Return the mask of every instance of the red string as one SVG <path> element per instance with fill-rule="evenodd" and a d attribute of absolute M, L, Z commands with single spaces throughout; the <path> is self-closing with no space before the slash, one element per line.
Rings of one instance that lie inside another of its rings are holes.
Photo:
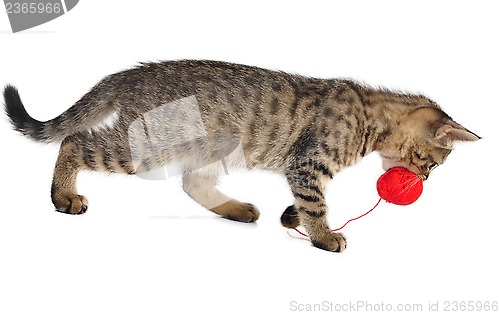
<path fill-rule="evenodd" d="M 343 225 L 339 228 L 331 230 L 333 232 L 338 231 L 345 227 L 349 222 L 356 220 L 365 216 L 371 212 L 378 206 L 382 199 L 383 198 L 380 198 L 373 208 L 370 209 L 370 210 L 363 214 L 357 217 L 353 218 L 349 220 Z M 296 232 L 303 236 L 308 237 L 308 235 L 300 231 L 297 228 L 293 228 Z"/>

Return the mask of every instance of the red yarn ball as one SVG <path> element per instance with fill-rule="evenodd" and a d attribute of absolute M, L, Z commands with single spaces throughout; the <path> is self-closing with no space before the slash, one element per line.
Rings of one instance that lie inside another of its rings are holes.
<path fill-rule="evenodd" d="M 385 172 L 377 181 L 377 189 L 379 196 L 388 202 L 398 205 L 409 205 L 416 201 L 422 193 L 423 189 L 423 181 L 418 175 L 402 167 L 394 167 Z"/>

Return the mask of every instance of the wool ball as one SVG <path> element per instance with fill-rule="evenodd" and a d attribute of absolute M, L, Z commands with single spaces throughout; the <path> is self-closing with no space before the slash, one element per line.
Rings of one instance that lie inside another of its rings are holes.
<path fill-rule="evenodd" d="M 422 193 L 423 189 L 423 180 L 416 174 L 402 167 L 395 167 L 386 171 L 377 181 L 377 190 L 380 197 L 390 203 L 398 205 L 409 205 L 416 201 Z"/>

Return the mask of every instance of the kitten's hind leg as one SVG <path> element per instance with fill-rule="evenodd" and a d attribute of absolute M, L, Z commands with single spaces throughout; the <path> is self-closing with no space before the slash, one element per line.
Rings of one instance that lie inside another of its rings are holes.
<path fill-rule="evenodd" d="M 70 135 L 62 141 L 54 172 L 51 193 L 52 202 L 55 206 L 57 211 L 70 214 L 82 214 L 86 212 L 88 205 L 86 198 L 77 194 L 76 185 L 76 180 L 77 174 L 80 168 L 77 157 L 77 146 Z"/>
<path fill-rule="evenodd" d="M 248 203 L 242 203 L 223 194 L 216 188 L 217 182 L 217 176 L 205 174 L 195 171 L 190 171 L 183 174 L 183 189 L 188 195 L 201 205 L 213 212 L 227 219 L 243 222 L 254 222 L 259 218 L 260 214 L 256 207 Z"/>

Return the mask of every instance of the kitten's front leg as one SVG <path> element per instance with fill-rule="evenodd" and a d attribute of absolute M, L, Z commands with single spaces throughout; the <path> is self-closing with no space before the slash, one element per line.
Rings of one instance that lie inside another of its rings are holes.
<path fill-rule="evenodd" d="M 346 246 L 346 240 L 342 234 L 332 232 L 328 225 L 326 217 L 327 209 L 323 193 L 324 189 L 322 182 L 326 182 L 328 172 L 322 171 L 321 166 L 316 165 L 303 167 L 299 169 L 295 169 L 287 174 L 287 178 L 293 194 L 295 198 L 294 211 L 296 211 L 300 225 L 304 226 L 314 246 L 328 251 L 341 252 L 345 250 Z"/>
<path fill-rule="evenodd" d="M 347 244 L 344 236 L 340 233 L 332 232 L 328 225 L 326 218 L 326 208 L 320 208 L 303 205 L 299 206 L 298 204 L 303 202 L 296 200 L 296 208 L 297 206 L 300 224 L 304 226 L 314 246 L 324 250 L 336 252 L 341 252 L 345 250 Z"/>

